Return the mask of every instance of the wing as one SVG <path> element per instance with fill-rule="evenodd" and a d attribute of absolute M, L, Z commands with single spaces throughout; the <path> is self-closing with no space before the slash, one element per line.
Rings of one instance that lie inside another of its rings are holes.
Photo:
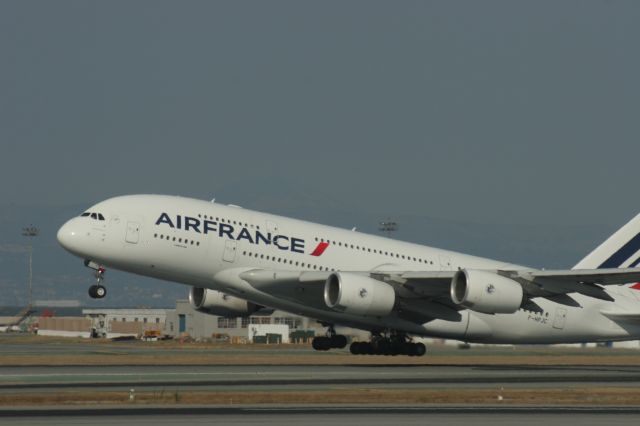
<path fill-rule="evenodd" d="M 611 296 L 605 291 L 603 286 L 625 284 L 640 281 L 640 268 L 613 268 L 607 269 L 559 270 L 537 270 L 515 271 L 505 271 L 505 275 L 523 284 L 525 294 L 531 297 L 552 297 L 556 295 L 565 295 L 569 293 L 578 293 L 603 300 L 612 301 Z"/>
<path fill-rule="evenodd" d="M 621 284 L 640 281 L 640 268 L 622 269 L 570 270 L 537 270 L 533 269 L 511 270 L 491 270 L 485 271 L 513 280 L 522 286 L 524 298 L 522 306 L 535 311 L 537 305 L 531 299 L 537 297 L 544 297 L 569 306 L 580 306 L 570 293 L 577 293 L 603 300 L 612 301 L 613 299 L 602 286 Z M 424 322 L 434 319 L 457 320 L 461 317 L 458 311 L 466 308 L 453 302 L 450 293 L 451 283 L 455 275 L 461 271 L 363 271 L 351 273 L 363 275 L 393 286 L 397 296 L 394 311 L 397 316 L 416 322 Z M 240 277 L 255 288 L 277 297 L 319 309 L 329 310 L 324 301 L 324 285 L 331 272 L 299 271 L 282 271 L 259 269 L 253 269 L 242 273 Z"/>
<path fill-rule="evenodd" d="M 617 285 L 640 281 L 640 268 L 609 268 L 611 269 L 557 270 L 544 270 L 531 272 L 531 277 L 540 278 L 564 281 L 608 285 Z"/>
<path fill-rule="evenodd" d="M 282 271 L 263 269 L 252 269 L 240 274 L 240 278 L 247 282 L 256 289 L 279 298 L 314 308 L 327 309 L 324 300 L 324 284 L 331 272 L 299 271 Z"/>
<path fill-rule="evenodd" d="M 561 270 L 537 270 L 533 269 L 517 270 L 495 270 L 489 271 L 508 278 L 520 283 L 527 298 L 540 297 L 550 297 L 572 293 L 578 293 L 605 300 L 612 300 L 604 290 L 603 286 L 625 284 L 640 281 L 640 268 L 626 268 L 622 269 L 612 268 L 613 269 Z M 458 271 L 444 271 L 440 272 L 371 273 L 378 276 L 395 282 L 417 297 L 432 297 L 441 298 L 448 295 L 452 279 Z"/>
<path fill-rule="evenodd" d="M 393 286 L 397 296 L 397 304 L 394 310 L 398 317 L 418 323 L 423 323 L 438 318 L 453 321 L 459 321 L 461 317 L 459 310 L 464 308 L 456 306 L 449 297 L 449 289 L 454 272 L 450 271 L 442 272 L 426 271 L 428 272 L 395 272 L 391 273 L 377 272 L 351 272 L 385 282 Z M 296 303 L 323 310 L 330 310 L 324 300 L 324 286 L 331 272 L 299 271 L 282 271 L 259 269 L 253 269 L 240 274 L 240 278 L 246 281 L 255 288 L 271 295 Z"/>

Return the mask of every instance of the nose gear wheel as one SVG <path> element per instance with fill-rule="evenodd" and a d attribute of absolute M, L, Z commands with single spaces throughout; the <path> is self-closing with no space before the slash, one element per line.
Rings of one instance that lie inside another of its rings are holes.
<path fill-rule="evenodd" d="M 94 276 L 96 280 L 96 284 L 89 287 L 88 293 L 91 298 L 96 299 L 101 299 L 105 297 L 107 293 L 106 287 L 101 284 L 104 279 L 104 275 L 106 271 L 102 266 L 97 265 L 93 262 L 85 261 L 85 266 L 86 266 L 94 270 Z"/>
<path fill-rule="evenodd" d="M 90 297 L 96 299 L 101 299 L 105 297 L 107 293 L 107 288 L 101 285 L 93 285 L 89 287 L 89 291 L 88 292 Z"/>

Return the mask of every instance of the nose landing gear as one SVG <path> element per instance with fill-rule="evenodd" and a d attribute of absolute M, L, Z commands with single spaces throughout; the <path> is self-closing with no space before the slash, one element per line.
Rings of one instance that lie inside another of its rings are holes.
<path fill-rule="evenodd" d="M 88 293 L 91 298 L 97 299 L 101 299 L 105 297 L 107 293 L 106 287 L 101 284 L 104 279 L 104 275 L 106 271 L 104 267 L 98 265 L 91 261 L 85 261 L 85 266 L 86 266 L 94 270 L 94 276 L 96 280 L 96 284 L 89 287 Z"/>

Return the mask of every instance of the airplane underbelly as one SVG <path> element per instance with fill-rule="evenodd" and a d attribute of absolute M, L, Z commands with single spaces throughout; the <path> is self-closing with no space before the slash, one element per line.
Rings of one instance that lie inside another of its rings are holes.
<path fill-rule="evenodd" d="M 469 310 L 459 311 L 460 315 L 460 321 L 452 321 L 437 319 L 423 324 L 424 333 L 429 336 L 463 340 L 463 341 L 489 338 L 492 334 L 492 329 L 486 322 L 477 315 Z"/>

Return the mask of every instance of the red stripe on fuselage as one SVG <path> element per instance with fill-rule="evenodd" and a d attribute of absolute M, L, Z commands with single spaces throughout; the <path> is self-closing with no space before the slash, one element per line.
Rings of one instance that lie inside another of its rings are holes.
<path fill-rule="evenodd" d="M 323 254 L 323 253 L 329 245 L 329 243 L 327 242 L 320 242 L 311 254 L 313 256 L 319 256 Z"/>
<path fill-rule="evenodd" d="M 630 287 L 631 288 L 636 290 L 640 290 L 640 282 L 638 283 L 637 283 Z"/>

